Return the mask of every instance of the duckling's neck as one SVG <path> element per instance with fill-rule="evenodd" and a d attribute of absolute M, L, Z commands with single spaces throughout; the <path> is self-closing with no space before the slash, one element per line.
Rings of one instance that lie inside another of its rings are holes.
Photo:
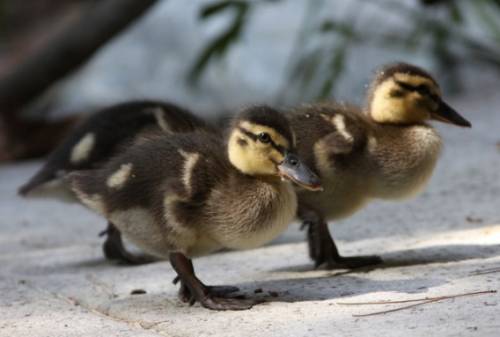
<path fill-rule="evenodd" d="M 373 197 L 379 198 L 398 199 L 412 196 L 421 191 L 431 176 L 441 149 L 441 138 L 434 128 L 424 123 L 410 125 L 398 125 L 376 124 L 368 140 L 367 149 L 373 162 L 376 173 L 371 185 Z"/>

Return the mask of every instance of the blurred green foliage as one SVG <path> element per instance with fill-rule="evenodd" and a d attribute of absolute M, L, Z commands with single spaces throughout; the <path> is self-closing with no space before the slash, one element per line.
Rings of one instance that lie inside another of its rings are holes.
<path fill-rule="evenodd" d="M 200 15 L 200 20 L 205 20 L 222 12 L 232 10 L 234 15 L 232 20 L 226 29 L 217 35 L 213 40 L 209 42 L 201 53 L 191 70 L 189 76 L 189 80 L 191 83 L 195 83 L 212 58 L 219 57 L 227 52 L 230 45 L 239 39 L 247 17 L 247 13 L 250 5 L 247 1 L 219 1 L 202 8 Z"/>
<path fill-rule="evenodd" d="M 444 70 L 446 86 L 453 90 L 459 90 L 458 67 L 465 62 L 487 64 L 500 71 L 500 0 L 379 0 L 375 1 L 359 0 L 344 1 L 345 11 L 341 18 L 325 15 L 325 0 L 308 1 L 302 25 L 289 61 L 289 81 L 297 84 L 296 92 L 304 99 L 320 99 L 334 95 L 336 85 L 346 69 L 346 64 L 353 47 L 366 45 L 424 55 L 430 58 L 438 70 Z M 194 83 L 213 60 L 229 52 L 231 46 L 239 40 L 248 21 L 248 14 L 251 9 L 277 1 L 216 1 L 203 8 L 200 17 L 204 19 L 232 9 L 234 16 L 228 27 L 206 45 L 192 69 L 189 77 Z M 404 20 L 406 28 L 396 27 L 386 22 L 379 22 L 385 18 L 381 13 Z"/>

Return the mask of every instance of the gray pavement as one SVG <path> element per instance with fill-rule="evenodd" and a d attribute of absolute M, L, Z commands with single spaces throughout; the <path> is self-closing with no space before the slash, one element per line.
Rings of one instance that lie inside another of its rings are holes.
<path fill-rule="evenodd" d="M 386 263 L 376 270 L 342 271 L 314 270 L 308 258 L 303 234 L 295 224 L 281 237 L 270 245 L 251 251 L 220 253 L 194 260 L 198 274 L 206 283 L 238 285 L 246 293 L 268 299 L 266 303 L 244 312 L 212 312 L 198 306 L 188 307 L 176 300 L 177 287 L 171 283 L 174 273 L 167 262 L 162 262 L 136 267 L 119 266 L 103 260 L 97 233 L 104 228 L 104 221 L 78 205 L 70 205 L 49 201 L 26 201 L 15 196 L 15 190 L 41 164 L 37 162 L 0 167 L 0 336 L 246 336 L 500 336 L 500 293 L 491 293 L 439 301 L 396 312 L 364 317 L 355 316 L 398 307 L 402 305 L 346 305 L 342 303 L 390 300 L 404 300 L 481 291 L 500 290 L 500 271 L 477 275 L 477 271 L 500 267 L 500 150 L 496 144 L 500 141 L 500 98 L 494 93 L 483 92 L 453 100 L 454 106 L 473 122 L 473 129 L 466 130 L 440 124 L 446 147 L 429 187 L 419 198 L 399 203 L 375 202 L 351 218 L 330 226 L 343 254 L 381 254 Z M 147 293 L 132 295 L 133 291 L 139 289 Z"/>

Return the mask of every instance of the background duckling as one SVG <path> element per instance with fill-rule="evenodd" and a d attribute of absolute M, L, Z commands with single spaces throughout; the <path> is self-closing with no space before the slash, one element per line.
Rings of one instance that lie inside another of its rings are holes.
<path fill-rule="evenodd" d="M 327 220 L 337 220 L 351 215 L 371 199 L 401 199 L 413 196 L 423 189 L 431 176 L 441 149 L 441 139 L 437 131 L 426 122 L 436 120 L 464 127 L 471 127 L 470 123 L 443 101 L 439 85 L 427 72 L 413 65 L 399 63 L 387 66 L 378 71 L 370 87 L 366 110 L 362 111 L 355 107 L 328 102 L 301 106 L 291 114 L 290 121 L 296 134 L 299 154 L 308 166 L 313 168 L 321 178 L 325 190 L 321 193 L 299 192 L 299 215 L 308 225 L 308 235 L 310 255 L 317 265 L 325 264 L 330 267 L 358 267 L 382 262 L 378 256 L 365 256 L 343 257 L 339 253 L 327 227 Z"/>
<path fill-rule="evenodd" d="M 318 177 L 304 165 L 294 153 L 294 137 L 287 119 L 279 112 L 267 107 L 252 107 L 240 113 L 233 122 L 225 141 L 218 135 L 202 130 L 159 137 L 149 137 L 114 158 L 99 169 L 75 172 L 67 176 L 72 189 L 83 204 L 107 218 L 129 239 L 147 252 L 161 258 L 168 258 L 177 273 L 182 284 L 180 298 L 184 300 L 198 301 L 206 308 L 219 310 L 251 308 L 254 301 L 227 297 L 227 293 L 237 291 L 236 287 L 210 287 L 203 284 L 195 275 L 191 258 L 223 249 L 246 249 L 259 246 L 271 240 L 284 231 L 296 216 L 297 206 L 296 195 L 290 181 L 294 181 L 305 188 L 316 190 L 320 188 Z"/>
<path fill-rule="evenodd" d="M 188 132 L 200 127 L 209 128 L 202 120 L 188 111 L 173 104 L 150 101 L 134 101 L 115 105 L 99 111 L 82 121 L 50 155 L 45 163 L 26 184 L 20 187 L 19 194 L 25 197 L 43 197 L 54 198 L 65 201 L 76 202 L 74 196 L 63 183 L 63 177 L 71 172 L 99 167 L 135 139 L 139 135 L 144 132 L 162 131 L 167 133 L 176 132 Z M 130 254 L 124 247 L 120 233 L 112 224 L 108 222 L 108 229 L 102 234 L 108 234 L 103 247 L 106 258 L 119 260 L 126 263 L 135 264 L 150 262 L 150 257 Z"/>

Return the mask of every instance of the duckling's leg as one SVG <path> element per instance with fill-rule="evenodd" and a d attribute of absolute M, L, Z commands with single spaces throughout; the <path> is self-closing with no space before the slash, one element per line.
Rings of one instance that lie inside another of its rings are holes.
<path fill-rule="evenodd" d="M 217 287 L 212 287 L 204 285 L 195 275 L 193 266 L 191 260 L 181 253 L 170 253 L 170 261 L 174 269 L 177 273 L 181 282 L 181 288 L 183 284 L 190 291 L 189 302 L 192 304 L 197 301 L 206 308 L 214 310 L 244 310 L 249 309 L 258 302 L 244 299 L 233 297 L 226 297 L 228 293 L 232 293 L 234 288 L 225 289 L 227 290 L 221 294 Z"/>
<path fill-rule="evenodd" d="M 378 256 L 374 255 L 346 257 L 341 256 L 329 231 L 327 223 L 319 213 L 309 208 L 301 206 L 299 210 L 299 216 L 303 221 L 302 228 L 307 227 L 307 235 L 309 250 L 309 255 L 314 262 L 316 267 L 323 266 L 328 269 L 343 268 L 356 268 L 378 264 L 383 260 Z"/>
<path fill-rule="evenodd" d="M 107 235 L 106 240 L 103 245 L 103 251 L 106 258 L 110 260 L 117 260 L 122 263 L 132 265 L 139 265 L 154 262 L 159 260 L 154 257 L 146 254 L 140 255 L 135 255 L 128 252 L 124 246 L 122 240 L 120 231 L 110 222 L 108 222 L 108 228 L 99 235 Z"/>

